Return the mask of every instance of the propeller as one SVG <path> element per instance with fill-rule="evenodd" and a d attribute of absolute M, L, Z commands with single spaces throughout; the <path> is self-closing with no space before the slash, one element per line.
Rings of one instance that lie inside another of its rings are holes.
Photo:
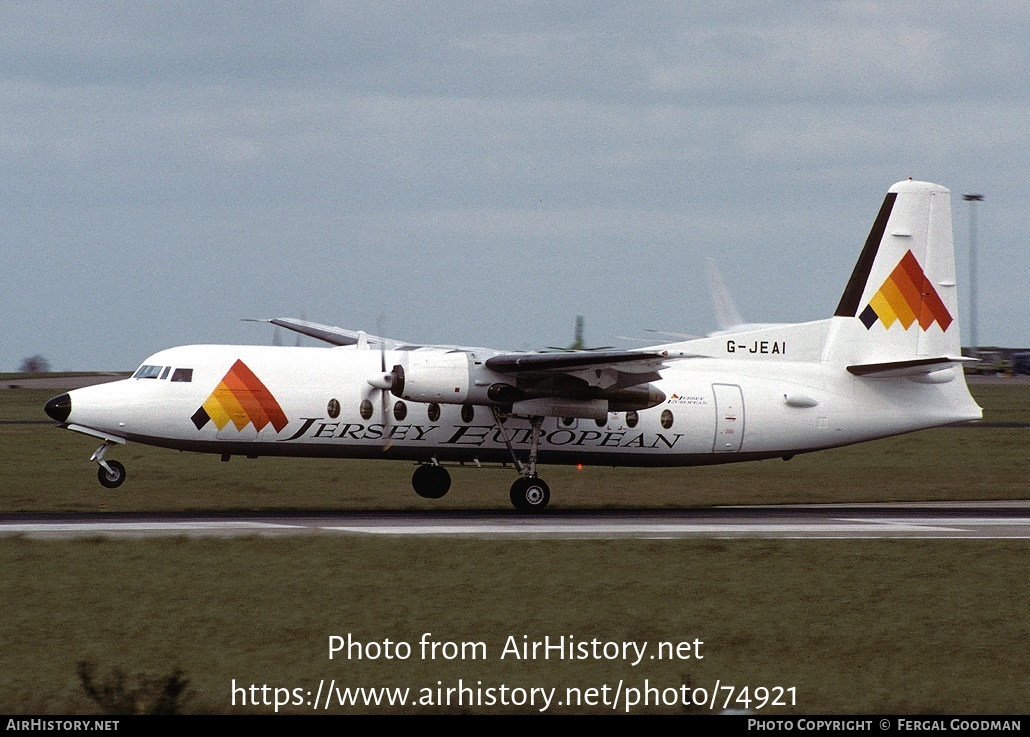
<path fill-rule="evenodd" d="M 388 437 L 389 419 L 389 406 L 391 391 L 398 383 L 403 384 L 403 370 L 400 365 L 395 365 L 391 371 L 386 370 L 385 342 L 382 337 L 383 329 L 383 318 L 381 314 L 377 321 L 377 326 L 380 360 L 380 372 L 370 376 L 365 380 L 373 390 L 379 390 L 381 394 L 380 402 L 381 408 L 381 422 L 383 429 L 384 444 L 383 448 L 384 452 L 392 447 L 393 439 Z M 365 338 L 365 345 L 367 345 L 367 337 L 362 334 L 358 339 Z"/>

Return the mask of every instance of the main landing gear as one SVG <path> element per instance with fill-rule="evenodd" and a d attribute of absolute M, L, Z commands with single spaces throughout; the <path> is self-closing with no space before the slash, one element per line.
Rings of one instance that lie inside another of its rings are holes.
<path fill-rule="evenodd" d="M 423 498 L 434 499 L 442 498 L 450 488 L 451 480 L 449 473 L 445 468 L 434 463 L 421 465 L 416 469 L 412 477 L 412 485 L 416 493 Z"/>
<path fill-rule="evenodd" d="M 511 503 L 519 512 L 532 513 L 541 511 L 547 506 L 550 499 L 550 491 L 548 485 L 536 474 L 540 432 L 544 417 L 535 416 L 529 418 L 532 428 L 531 444 L 528 463 L 522 463 L 516 455 L 509 436 L 503 423 L 505 419 L 496 408 L 491 408 L 498 427 L 520 476 L 511 486 L 509 496 Z M 444 496 L 450 488 L 451 480 L 448 471 L 438 464 L 435 457 L 432 462 L 421 465 L 414 471 L 411 483 L 416 493 L 423 498 L 438 499 Z"/>
<path fill-rule="evenodd" d="M 92 454 L 90 460 L 98 463 L 98 479 L 101 485 L 106 488 L 113 489 L 119 487 L 124 483 L 126 476 L 126 470 L 123 464 L 113 460 L 107 461 L 103 458 L 108 450 L 114 443 L 109 440 L 105 440 L 103 444 Z"/>
<path fill-rule="evenodd" d="M 521 463 L 515 452 L 504 424 L 504 418 L 495 407 L 491 407 L 494 418 L 520 476 L 511 486 L 509 495 L 512 505 L 519 511 L 525 513 L 539 512 L 546 508 L 550 498 L 549 486 L 538 477 L 536 472 L 539 445 L 540 432 L 544 417 L 538 416 L 529 417 L 532 429 L 530 451 L 528 464 Z"/>
<path fill-rule="evenodd" d="M 535 476 L 522 476 L 513 483 L 510 490 L 510 499 L 512 504 L 518 511 L 527 513 L 541 511 L 547 506 L 550 496 L 549 487 L 544 481 Z"/>

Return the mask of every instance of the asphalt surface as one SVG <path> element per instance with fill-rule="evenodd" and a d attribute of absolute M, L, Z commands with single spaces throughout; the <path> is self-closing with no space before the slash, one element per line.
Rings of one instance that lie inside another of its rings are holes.
<path fill-rule="evenodd" d="M 682 510 L 548 510 L 536 516 L 523 516 L 513 512 L 474 511 L 456 512 L 330 511 L 242 513 L 215 512 L 200 514 L 153 513 L 19 514 L 0 515 L 0 535 L 21 535 L 34 538 L 119 537 L 220 537 L 330 534 L 343 535 L 425 536 L 461 538 L 566 539 L 748 539 L 928 538 L 933 539 L 1030 539 L 1030 501 L 985 502 L 729 507 Z"/>

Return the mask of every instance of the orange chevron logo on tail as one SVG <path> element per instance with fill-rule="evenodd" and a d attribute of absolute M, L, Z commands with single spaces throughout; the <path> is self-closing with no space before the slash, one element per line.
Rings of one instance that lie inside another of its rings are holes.
<path fill-rule="evenodd" d="M 926 276 L 910 249 L 881 286 L 859 317 L 869 330 L 879 320 L 888 330 L 897 320 L 906 331 L 916 320 L 924 332 L 936 321 L 945 332 L 954 320 L 936 290 Z"/>
<path fill-rule="evenodd" d="M 288 420 L 273 395 L 256 376 L 241 360 L 237 360 L 203 404 L 191 418 L 198 430 L 212 421 L 220 431 L 232 421 L 238 431 L 242 431 L 251 422 L 259 432 L 270 423 L 278 433 L 288 424 Z"/>

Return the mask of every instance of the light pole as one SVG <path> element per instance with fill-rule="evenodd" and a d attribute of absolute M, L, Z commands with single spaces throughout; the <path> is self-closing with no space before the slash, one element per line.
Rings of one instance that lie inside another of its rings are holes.
<path fill-rule="evenodd" d="M 976 246 L 976 203 L 984 201 L 984 195 L 977 193 L 963 194 L 963 200 L 970 203 L 970 290 L 970 347 L 971 357 L 977 358 L 979 345 L 977 325 L 977 269 Z"/>

